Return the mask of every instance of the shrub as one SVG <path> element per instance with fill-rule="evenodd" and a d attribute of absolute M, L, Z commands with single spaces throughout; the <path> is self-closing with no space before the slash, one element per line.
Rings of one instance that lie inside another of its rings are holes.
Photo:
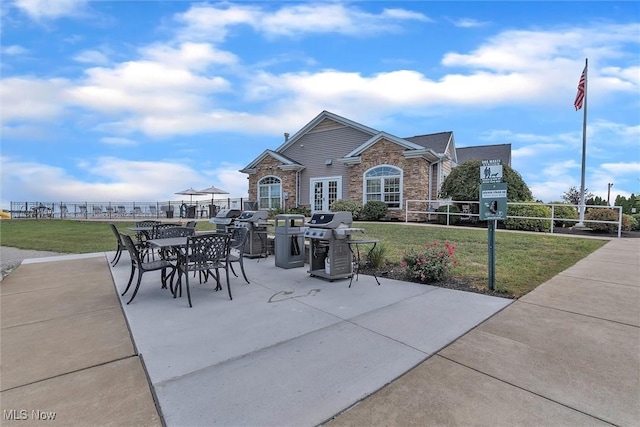
<path fill-rule="evenodd" d="M 352 213 L 353 220 L 359 220 L 361 215 L 362 209 L 362 204 L 358 201 L 350 199 L 339 199 L 331 203 L 330 210 L 334 212 L 343 211 L 348 211 Z"/>
<path fill-rule="evenodd" d="M 371 221 L 375 221 L 379 220 L 383 218 L 387 215 L 388 209 L 387 204 L 381 201 L 368 201 L 365 205 L 361 212 L 361 216 L 363 220 Z"/>
<path fill-rule="evenodd" d="M 373 268 L 380 268 L 385 264 L 386 260 L 387 247 L 383 244 L 377 244 L 374 248 L 369 255 L 368 262 L 369 260 L 369 265 Z"/>
<path fill-rule="evenodd" d="M 424 244 L 424 250 L 420 251 L 412 251 L 404 255 L 400 265 L 405 269 L 405 275 L 411 280 L 415 280 L 424 283 L 439 281 L 448 275 L 451 268 L 458 263 L 454 256 L 455 246 L 448 242 L 441 246 L 438 242 Z"/>
<path fill-rule="evenodd" d="M 593 231 L 600 232 L 617 233 L 618 227 L 617 220 L 618 222 L 618 211 L 613 209 L 601 208 L 592 208 L 585 214 L 585 225 Z M 613 221 L 616 223 L 606 223 L 586 222 L 590 220 L 601 221 Z M 624 217 L 623 219 L 623 230 L 624 228 Z"/>
<path fill-rule="evenodd" d="M 508 204 L 507 211 L 507 219 L 504 221 L 506 229 L 530 231 L 550 232 L 551 228 L 551 209 L 549 206 L 541 205 L 519 205 Z M 510 216 L 533 217 L 539 217 L 544 219 L 509 218 Z"/>
<path fill-rule="evenodd" d="M 460 213 L 461 211 L 457 206 L 453 205 L 443 205 L 438 207 L 437 212 L 447 212 L 447 208 L 450 213 Z M 460 221 L 460 215 L 449 215 L 449 224 L 452 225 L 458 224 Z M 438 214 L 437 217 L 437 222 L 440 224 L 447 225 L 447 214 Z"/>
<path fill-rule="evenodd" d="M 630 227 L 632 231 L 640 231 L 640 214 L 632 214 L 630 220 Z"/>
<path fill-rule="evenodd" d="M 574 219 L 578 220 L 579 216 L 576 207 L 566 203 L 560 202 L 551 202 L 555 205 L 553 209 L 554 218 Z M 568 221 L 558 220 L 554 219 L 554 226 L 559 227 L 571 227 L 575 225 L 578 221 Z M 562 205 L 564 206 L 557 206 Z"/>
<path fill-rule="evenodd" d="M 310 217 L 311 215 L 311 211 L 309 208 L 305 207 L 293 207 L 295 208 L 291 208 L 288 212 L 290 214 L 296 214 L 303 215 L 306 217 Z"/>

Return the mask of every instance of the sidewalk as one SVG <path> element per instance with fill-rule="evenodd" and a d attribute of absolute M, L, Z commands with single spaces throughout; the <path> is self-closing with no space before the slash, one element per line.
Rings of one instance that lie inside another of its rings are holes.
<path fill-rule="evenodd" d="M 640 425 L 640 241 L 616 239 L 572 267 L 553 278 L 436 354 L 414 369 L 330 422 L 328 426 L 419 426 L 440 425 L 509 426 L 520 425 L 533 426 Z"/>

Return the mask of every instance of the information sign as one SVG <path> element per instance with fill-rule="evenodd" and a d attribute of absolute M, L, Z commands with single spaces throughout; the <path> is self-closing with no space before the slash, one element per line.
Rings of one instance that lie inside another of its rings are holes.
<path fill-rule="evenodd" d="M 482 160 L 480 170 L 480 183 L 499 183 L 503 181 L 503 171 L 502 164 L 501 160 Z"/>
<path fill-rule="evenodd" d="M 507 216 L 507 183 L 497 183 L 489 184 L 483 183 L 480 187 L 480 209 L 479 216 L 480 220 L 505 220 Z"/>

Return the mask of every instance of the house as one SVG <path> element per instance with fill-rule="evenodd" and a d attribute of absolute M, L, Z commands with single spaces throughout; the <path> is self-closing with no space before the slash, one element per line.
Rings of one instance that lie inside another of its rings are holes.
<path fill-rule="evenodd" d="M 405 200 L 436 200 L 442 182 L 454 167 L 464 159 L 500 159 L 506 164 L 510 164 L 511 154 L 510 144 L 478 147 L 456 148 L 453 131 L 402 138 L 361 124 L 327 111 L 323 111 L 291 137 L 286 133 L 284 143 L 275 150 L 267 149 L 239 172 L 248 174 L 249 198 L 257 201 L 260 209 L 306 207 L 313 211 L 327 211 L 336 199 L 351 199 L 361 201 L 363 205 L 370 201 L 383 201 L 389 206 L 388 218 L 405 219 Z"/>

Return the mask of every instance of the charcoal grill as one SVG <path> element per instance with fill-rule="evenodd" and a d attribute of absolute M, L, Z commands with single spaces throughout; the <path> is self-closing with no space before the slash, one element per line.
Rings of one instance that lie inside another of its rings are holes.
<path fill-rule="evenodd" d="M 209 220 L 212 223 L 216 225 L 216 232 L 230 232 L 234 225 L 235 220 L 241 215 L 241 211 L 237 209 L 220 209 L 214 217 Z"/>
<path fill-rule="evenodd" d="M 244 248 L 244 256 L 249 258 L 266 257 L 268 253 L 267 248 L 267 227 L 269 224 L 267 220 L 269 214 L 264 210 L 260 210 L 256 211 L 243 211 L 241 215 L 235 219 L 235 227 L 244 227 L 248 229 L 248 234 L 247 241 Z"/>
<path fill-rule="evenodd" d="M 353 221 L 351 212 L 345 211 L 337 212 L 316 212 L 306 224 L 305 238 L 309 239 L 309 274 L 332 281 L 341 278 L 350 278 L 353 274 L 353 255 L 349 246 L 349 242 L 353 234 L 364 232 L 364 229 L 351 227 Z"/>

